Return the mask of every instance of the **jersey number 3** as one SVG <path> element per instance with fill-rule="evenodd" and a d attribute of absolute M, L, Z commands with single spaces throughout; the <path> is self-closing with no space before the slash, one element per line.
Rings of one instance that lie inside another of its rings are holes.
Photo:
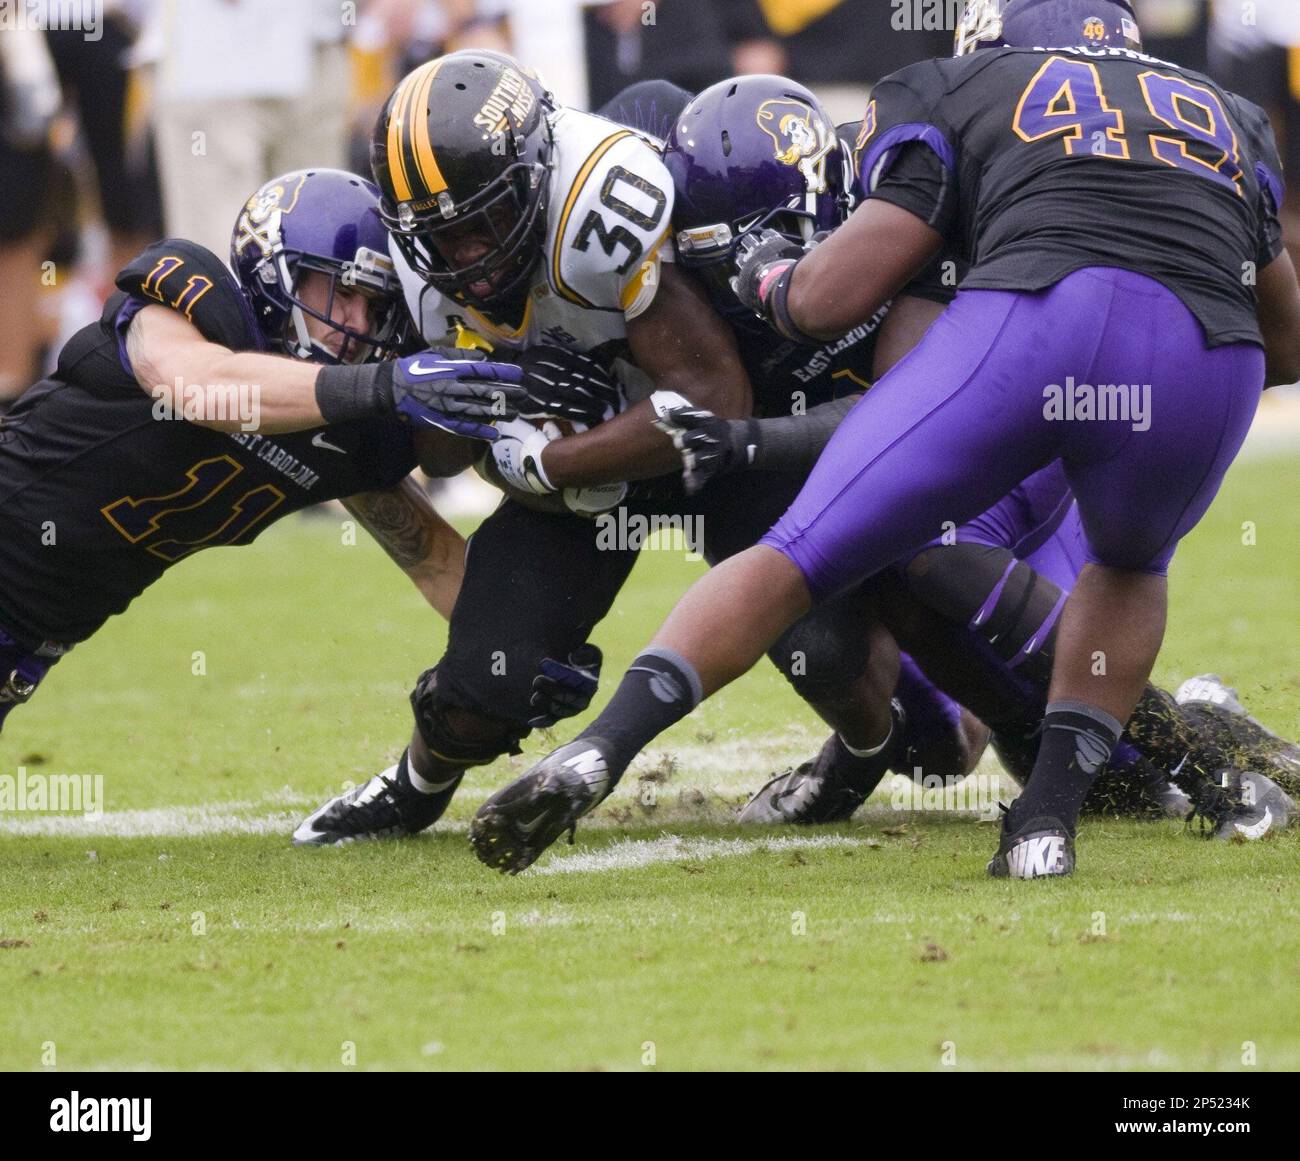
<path fill-rule="evenodd" d="M 1043 64 L 1020 98 L 1012 127 L 1024 142 L 1036 142 L 1060 136 L 1069 155 L 1089 154 L 1127 160 L 1130 156 L 1123 112 L 1108 103 L 1096 65 L 1055 55 Z M 1149 113 L 1175 134 L 1150 133 L 1149 144 L 1152 155 L 1165 164 L 1215 180 L 1240 195 L 1242 175 L 1239 144 L 1227 112 L 1217 94 L 1182 77 L 1149 70 L 1138 76 Z"/>
<path fill-rule="evenodd" d="M 610 167 L 600 192 L 600 204 L 644 231 L 652 231 L 660 224 L 667 202 L 665 193 L 638 175 L 618 165 Z M 613 256 L 619 244 L 626 248 L 627 256 L 617 268 L 617 273 L 622 277 L 642 258 L 643 248 L 637 236 L 624 226 L 617 224 L 607 230 L 601 214 L 592 209 L 582 223 L 571 247 L 586 253 L 593 233 L 607 255 Z M 653 214 L 648 214 L 617 195 L 616 188 L 620 181 L 654 203 Z"/>

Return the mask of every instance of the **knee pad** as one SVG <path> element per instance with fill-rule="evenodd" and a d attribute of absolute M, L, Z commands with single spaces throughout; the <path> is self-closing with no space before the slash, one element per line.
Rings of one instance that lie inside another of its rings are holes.
<path fill-rule="evenodd" d="M 1008 549 L 973 543 L 961 543 L 927 548 L 908 564 L 903 574 L 910 594 L 946 619 L 968 626 L 995 646 L 1002 659 L 1022 661 L 1033 656 L 1050 657 L 1056 624 L 1065 599 L 1062 590 L 1015 557 Z"/>
<path fill-rule="evenodd" d="M 458 705 L 439 690 L 436 665 L 421 675 L 409 696 L 417 728 L 424 743 L 435 757 L 453 766 L 467 767 L 488 764 L 503 754 L 519 754 L 519 743 L 528 731 L 526 727 L 519 729 L 506 722 L 483 715 Z M 470 732 L 453 724 L 451 715 L 475 714 L 483 719 L 483 729 Z"/>
<path fill-rule="evenodd" d="M 833 603 L 815 609 L 790 627 L 769 650 L 769 657 L 805 701 L 815 702 L 848 689 L 866 672 L 870 659 L 867 616 L 860 610 L 839 608 Z"/>

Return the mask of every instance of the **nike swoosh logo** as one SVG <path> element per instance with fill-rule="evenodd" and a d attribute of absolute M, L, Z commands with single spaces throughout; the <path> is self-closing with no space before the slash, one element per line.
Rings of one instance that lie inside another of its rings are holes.
<path fill-rule="evenodd" d="M 545 820 L 548 812 L 544 811 L 530 822 L 526 823 L 520 822 L 515 823 L 516 829 L 526 838 L 530 838 Z"/>
<path fill-rule="evenodd" d="M 1271 827 L 1273 820 L 1271 808 L 1265 807 L 1264 817 L 1254 824 L 1248 825 L 1243 825 L 1239 823 L 1234 823 L 1235 829 L 1248 839 L 1256 839 L 1262 837 Z"/>
<path fill-rule="evenodd" d="M 317 433 L 312 438 L 311 443 L 315 447 L 333 451 L 344 455 L 348 454 L 346 449 L 330 442 L 324 438 L 323 434 Z"/>
<path fill-rule="evenodd" d="M 423 365 L 417 360 L 408 365 L 408 373 L 416 375 L 433 374 L 445 371 L 450 366 L 461 366 L 470 365 L 471 361 L 463 360 L 448 361 L 430 366 Z"/>

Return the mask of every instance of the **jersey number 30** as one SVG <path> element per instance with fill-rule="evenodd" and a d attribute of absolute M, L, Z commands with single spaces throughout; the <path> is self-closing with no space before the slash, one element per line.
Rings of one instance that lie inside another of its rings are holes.
<path fill-rule="evenodd" d="M 1123 111 L 1108 104 L 1098 69 L 1092 63 L 1053 56 L 1044 63 L 1021 96 L 1012 126 L 1023 141 L 1034 142 L 1060 136 L 1069 155 L 1089 154 L 1124 159 L 1131 157 Z M 1152 155 L 1162 163 L 1210 178 L 1241 195 L 1242 172 L 1238 140 L 1227 113 L 1217 94 L 1182 77 L 1148 70 L 1137 77 L 1147 106 L 1153 117 L 1174 132 L 1172 136 L 1151 132 L 1148 140 Z"/>
<path fill-rule="evenodd" d="M 615 165 L 610 168 L 600 191 L 600 203 L 618 215 L 646 232 L 657 228 L 668 202 L 665 193 L 643 178 L 620 166 Z M 638 237 L 623 225 L 615 224 L 612 229 L 607 230 L 601 214 L 592 209 L 582 223 L 571 247 L 585 253 L 593 233 L 606 254 L 612 257 L 620 244 L 627 249 L 627 256 L 617 268 L 619 276 L 626 274 L 642 257 L 643 247 Z M 654 203 L 653 214 L 648 214 L 617 195 L 616 188 L 621 182 Z"/>

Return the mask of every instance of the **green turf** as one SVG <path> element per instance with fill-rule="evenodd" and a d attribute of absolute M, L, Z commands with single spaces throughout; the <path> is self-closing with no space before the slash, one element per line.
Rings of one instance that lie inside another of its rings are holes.
<path fill-rule="evenodd" d="M 1296 831 L 1248 847 L 1193 841 L 1176 824 L 1086 823 L 1072 881 L 1010 885 L 983 877 L 995 831 L 962 815 L 892 815 L 885 798 L 849 825 L 793 835 L 742 831 L 728 822 L 728 807 L 771 769 L 816 747 L 816 723 L 771 672 L 757 670 L 665 736 L 647 762 L 662 780 L 654 810 L 639 805 L 633 779 L 591 824 L 522 879 L 500 879 L 473 860 L 462 830 L 477 801 L 546 745 L 473 774 L 444 834 L 341 850 L 293 850 L 286 840 L 295 818 L 346 780 L 361 780 L 398 751 L 410 726 L 404 694 L 416 672 L 436 658 L 446 631 L 372 545 L 343 545 L 337 522 L 299 520 L 271 530 L 251 550 L 206 553 L 182 566 L 53 673 L 35 701 L 12 715 L 0 746 L 0 772 L 103 774 L 108 815 L 82 832 L 4 833 L 34 820 L 1 816 L 0 1068 L 38 1068 L 50 1040 L 61 1068 L 342 1068 L 351 1042 L 357 1068 L 642 1068 L 652 1052 L 656 1068 L 1243 1068 L 1243 1043 L 1254 1044 L 1255 1068 L 1300 1069 L 1300 1026 L 1290 1014 L 1300 973 Z M 1240 463 L 1212 512 L 1179 554 L 1161 681 L 1215 668 L 1235 680 L 1251 708 L 1277 729 L 1300 735 L 1300 674 L 1294 649 L 1300 532 L 1295 458 Z M 648 553 L 598 639 L 616 676 L 698 568 L 669 553 Z M 613 870 L 590 856 L 648 854 L 660 861 Z M 204 653 L 206 675 L 193 675 L 195 651 Z M 151 837 L 109 837 L 111 825 Z"/>

